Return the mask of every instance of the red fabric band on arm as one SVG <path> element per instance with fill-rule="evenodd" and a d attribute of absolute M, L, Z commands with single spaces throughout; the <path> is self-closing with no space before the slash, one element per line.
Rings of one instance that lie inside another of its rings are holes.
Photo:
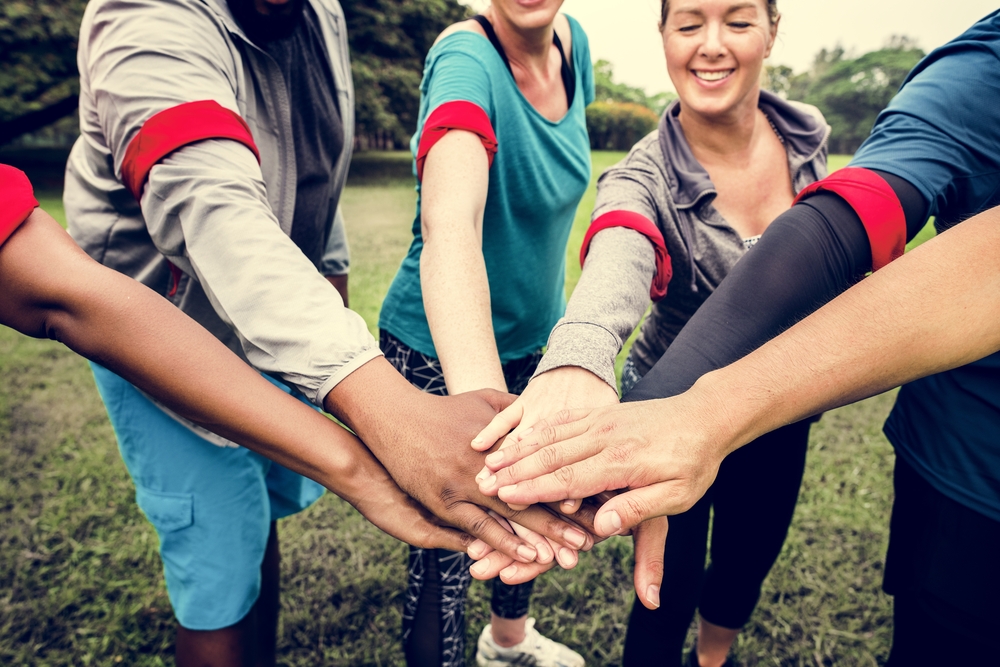
<path fill-rule="evenodd" d="M 38 205 L 33 193 L 33 189 L 29 180 L 23 172 L 13 167 L 6 165 L 0 165 L 0 246 L 4 243 L 17 228 L 25 221 Z"/>
<path fill-rule="evenodd" d="M 872 270 L 876 271 L 904 254 L 906 239 L 906 222 L 904 212 L 897 196 L 889 184 L 877 174 L 867 169 L 855 167 L 848 167 L 839 170 L 827 177 L 808 186 L 800 192 L 793 202 L 793 205 L 818 192 L 825 191 L 837 194 L 852 207 L 862 221 L 870 241 L 872 258 Z"/>
<path fill-rule="evenodd" d="M 157 163 L 172 152 L 186 145 L 208 139 L 230 139 L 248 146 L 260 163 L 260 155 L 247 124 L 239 115 L 211 100 L 206 100 L 182 104 L 162 111 L 149 118 L 127 147 L 122 166 L 122 174 L 125 187 L 139 200 L 150 171 Z"/>
<path fill-rule="evenodd" d="M 498 148 L 498 143 L 492 125 L 486 112 L 476 104 L 466 101 L 451 101 L 438 106 L 429 116 L 424 124 L 418 147 L 416 163 L 418 181 L 422 180 L 424 163 L 431 148 L 451 130 L 465 130 L 478 135 L 486 151 L 490 167 Z"/>
<path fill-rule="evenodd" d="M 656 269 L 650 291 L 651 300 L 657 301 L 665 297 L 667 293 L 667 288 L 672 276 L 672 263 L 661 232 L 653 222 L 640 214 L 631 211 L 618 210 L 605 213 L 592 222 L 584 238 L 580 253 L 580 262 L 582 267 L 594 235 L 603 230 L 614 227 L 625 227 L 638 232 L 649 239 L 654 247 Z"/>

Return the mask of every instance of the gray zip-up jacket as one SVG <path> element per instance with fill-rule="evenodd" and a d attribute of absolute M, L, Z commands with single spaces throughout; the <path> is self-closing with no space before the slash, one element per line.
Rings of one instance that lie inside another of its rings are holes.
<path fill-rule="evenodd" d="M 67 169 L 64 198 L 70 233 L 92 258 L 140 281 L 166 297 L 258 369 L 281 378 L 318 405 L 343 377 L 381 353 L 361 316 L 345 308 L 338 292 L 321 276 L 347 272 L 346 238 L 339 206 L 329 223 L 329 243 L 319 271 L 290 240 L 296 196 L 296 166 L 288 92 L 277 64 L 246 37 L 223 0 L 94 0 L 88 5 L 81 28 L 79 46 L 81 136 L 73 148 Z M 123 185 L 123 162 L 130 143 L 150 117 L 188 102 L 210 100 L 239 115 L 247 124 L 260 154 L 260 163 L 249 148 L 235 140 L 213 139 L 190 143 L 164 157 L 152 168 L 139 202 Z M 334 197 L 339 201 L 349 165 L 354 128 L 354 99 L 344 15 L 337 0 L 309 0 L 318 18 L 335 83 L 345 134 L 345 147 L 334 170 Z M 183 273 L 172 276 L 171 264 Z"/>
<path fill-rule="evenodd" d="M 662 233 L 674 272 L 665 297 L 654 303 L 630 354 L 641 376 L 655 364 L 685 324 L 747 251 L 747 245 L 712 205 L 717 192 L 706 170 L 694 157 L 678 120 L 679 102 L 675 101 L 666 111 L 658 129 L 637 143 L 626 158 L 600 176 L 592 221 L 612 211 L 634 212 L 653 222 Z M 536 375 L 568 364 L 588 369 L 615 387 L 614 360 L 649 305 L 650 284 L 656 268 L 653 247 L 647 237 L 629 228 L 615 227 L 602 230 L 593 237 L 580 280 L 568 304 L 566 313 L 550 334 L 547 351 L 536 371 Z M 827 175 L 827 142 L 830 130 L 817 108 L 788 101 L 762 90 L 759 104 L 785 148 L 794 193 Z"/>

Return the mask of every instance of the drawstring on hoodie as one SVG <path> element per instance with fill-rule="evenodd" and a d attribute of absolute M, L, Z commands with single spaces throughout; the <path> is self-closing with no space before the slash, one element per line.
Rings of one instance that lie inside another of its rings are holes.
<path fill-rule="evenodd" d="M 692 238 L 693 232 L 688 215 L 679 215 L 678 218 L 681 237 L 687 257 L 690 277 L 690 288 L 693 293 L 698 293 L 698 287 L 696 282 L 695 263 L 692 245 Z M 660 119 L 658 140 L 664 160 L 669 165 L 672 161 L 668 140 L 667 116 L 672 112 L 669 106 Z"/>

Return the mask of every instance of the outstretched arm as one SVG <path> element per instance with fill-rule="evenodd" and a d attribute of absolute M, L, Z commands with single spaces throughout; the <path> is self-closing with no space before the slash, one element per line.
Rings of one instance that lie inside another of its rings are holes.
<path fill-rule="evenodd" d="M 146 287 L 91 260 L 44 210 L 35 209 L 0 248 L 0 322 L 28 335 L 56 339 L 77 352 L 113 370 L 183 416 L 315 480 L 352 503 L 368 519 L 393 536 L 413 544 L 463 550 L 473 538 L 454 530 L 440 527 L 422 507 L 401 491 L 359 440 L 333 422 L 274 387 L 224 347 L 214 337 Z"/>
<path fill-rule="evenodd" d="M 531 456 L 497 474 L 514 483 L 500 490 L 500 497 L 515 502 L 533 502 L 588 495 L 611 487 L 635 489 L 610 501 L 600 510 L 595 524 L 599 534 L 609 534 L 617 526 L 627 527 L 649 517 L 686 511 L 713 480 L 719 464 L 728 453 L 768 431 L 816 412 L 856 400 L 915 379 L 965 364 L 1000 350 L 1000 267 L 993 251 L 1000 246 L 1000 209 L 993 208 L 953 228 L 876 273 L 756 351 L 721 370 L 707 374 L 680 396 L 567 415 L 502 453 L 506 464 L 552 442 L 560 442 L 545 457 Z"/>

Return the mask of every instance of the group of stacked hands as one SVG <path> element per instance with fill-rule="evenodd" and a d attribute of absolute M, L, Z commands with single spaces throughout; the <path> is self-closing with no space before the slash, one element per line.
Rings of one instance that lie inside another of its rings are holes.
<path fill-rule="evenodd" d="M 152 488 L 117 405 L 129 400 L 165 416 L 164 426 L 209 441 L 214 456 L 237 443 L 336 492 L 384 531 L 416 547 L 468 553 L 474 577 L 523 584 L 556 564 L 569 567 L 598 540 L 632 532 L 637 600 L 650 610 L 659 607 L 668 516 L 685 513 L 712 485 L 726 456 L 765 434 L 828 409 L 929 375 L 900 399 L 901 406 L 935 405 L 928 413 L 938 442 L 910 441 L 907 460 L 937 488 L 995 523 L 1000 512 L 996 351 L 1000 349 L 1000 271 L 991 251 L 1000 240 L 995 174 L 1000 170 L 999 103 L 1000 16 L 993 14 L 918 65 L 849 168 L 806 187 L 702 305 L 620 404 L 535 415 L 529 403 L 499 390 L 420 392 L 406 373 L 421 357 L 433 373 L 433 357 L 418 354 L 420 335 L 396 341 L 392 318 L 383 314 L 383 347 L 404 354 L 386 360 L 360 317 L 346 308 L 346 245 L 338 202 L 353 141 L 353 102 L 342 17 L 336 3 L 310 2 L 279 40 L 262 39 L 261 31 L 283 29 L 280 20 L 255 15 L 254 3 L 93 2 L 81 32 L 81 138 L 70 159 L 65 197 L 75 243 L 38 205 L 23 173 L 0 165 L 0 322 L 32 336 L 55 338 L 90 359 L 147 516 L 175 511 L 178 498 Z M 414 150 L 425 210 L 443 210 L 433 179 L 476 184 L 508 150 L 495 114 L 498 89 L 478 90 L 444 47 L 428 58 L 421 123 Z M 593 94 L 585 37 L 574 22 L 556 45 L 562 60 L 567 119 Z M 302 481 L 276 481 L 279 469 L 253 459 L 270 493 L 258 555 L 264 552 L 269 522 L 309 505 L 319 494 Z M 595 214 L 595 229 L 626 226 L 653 243 L 654 298 L 662 299 L 670 278 L 669 235 L 619 214 L 612 225 Z M 245 601 L 235 604 L 232 619 L 200 621 L 196 594 L 182 590 L 167 563 L 167 583 L 181 626 L 194 631 L 234 626 L 248 613 Z M 905 258 L 901 251 L 931 214 L 944 233 Z M 471 138 L 482 165 L 427 159 L 461 148 Z M 410 270 L 420 275 L 420 248 L 433 253 L 418 211 Z M 670 156 L 671 110 L 667 112 L 653 149 Z M 490 25 L 483 25 L 504 69 L 513 71 Z M 166 563 L 173 532 L 157 523 Z M 692 251 L 689 269 L 675 267 L 697 294 Z M 260 582 L 251 575 L 247 600 L 254 605 Z M 305 404 L 336 415 L 352 434 Z M 477 231 L 484 246 L 491 242 L 489 222 Z M 323 172 L 322 187 L 310 191 L 309 177 Z M 468 90 L 456 97 L 448 86 L 459 80 Z M 476 101 L 480 117 L 455 104 Z M 491 211 L 484 186 L 478 211 Z M 462 56 L 463 37 L 446 41 Z M 992 82 L 964 77 L 971 67 Z M 261 84 L 285 80 L 261 97 Z M 430 150 L 455 128 L 455 140 Z M 413 294 L 394 284 L 397 301 Z M 290 104 L 307 94 L 315 105 Z"/>

